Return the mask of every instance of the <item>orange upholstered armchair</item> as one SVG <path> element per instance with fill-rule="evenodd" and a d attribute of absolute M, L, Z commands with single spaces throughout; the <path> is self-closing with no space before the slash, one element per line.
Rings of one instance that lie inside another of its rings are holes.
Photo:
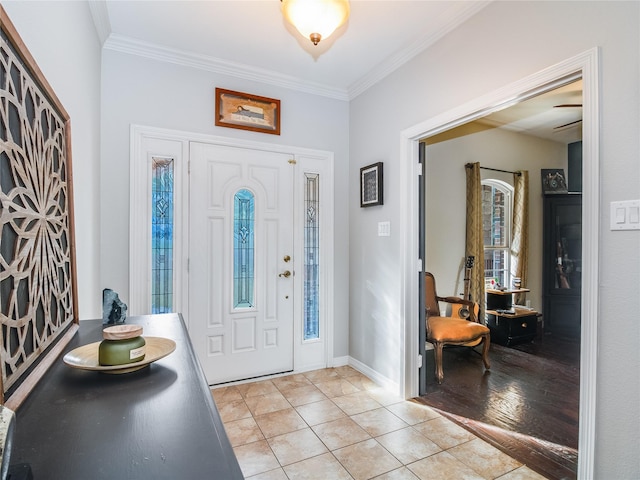
<path fill-rule="evenodd" d="M 425 295 L 427 340 L 433 344 L 436 370 L 436 378 L 439 384 L 443 379 L 442 355 L 444 345 L 453 345 L 474 347 L 483 342 L 482 357 L 485 369 L 491 368 L 488 356 L 490 343 L 490 332 L 487 326 L 478 323 L 473 302 L 456 297 L 441 297 L 437 296 L 434 276 L 427 271 L 425 278 Z M 440 313 L 439 301 L 466 306 L 470 314 L 469 320 L 451 317 L 442 317 Z"/>

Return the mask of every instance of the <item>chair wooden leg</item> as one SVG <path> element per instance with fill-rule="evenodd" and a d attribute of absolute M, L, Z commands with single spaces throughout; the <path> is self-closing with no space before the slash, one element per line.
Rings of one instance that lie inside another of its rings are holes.
<path fill-rule="evenodd" d="M 434 353 L 436 372 L 436 377 L 438 384 L 441 384 L 443 380 L 443 368 L 442 364 L 443 344 L 441 343 L 434 343 Z"/>
<path fill-rule="evenodd" d="M 485 369 L 490 369 L 489 351 L 490 345 L 490 336 L 488 335 L 484 337 L 482 355 L 483 362 L 485 367 Z"/>

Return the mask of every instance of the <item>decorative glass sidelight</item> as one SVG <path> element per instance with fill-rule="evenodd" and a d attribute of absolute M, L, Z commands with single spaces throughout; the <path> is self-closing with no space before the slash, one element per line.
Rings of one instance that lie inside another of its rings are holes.
<path fill-rule="evenodd" d="M 305 214 L 304 237 L 304 340 L 319 339 L 319 220 L 319 174 L 305 173 Z"/>
<path fill-rule="evenodd" d="M 244 189 L 238 191 L 234 197 L 234 205 L 233 246 L 234 250 L 233 257 L 234 261 L 233 268 L 234 308 L 252 308 L 254 304 L 254 233 L 255 213 L 254 196 L 250 191 Z"/>
<path fill-rule="evenodd" d="M 168 313 L 173 311 L 173 253 L 174 243 L 173 239 L 174 217 L 174 158 L 152 158 L 152 233 L 151 264 L 151 313 Z"/>

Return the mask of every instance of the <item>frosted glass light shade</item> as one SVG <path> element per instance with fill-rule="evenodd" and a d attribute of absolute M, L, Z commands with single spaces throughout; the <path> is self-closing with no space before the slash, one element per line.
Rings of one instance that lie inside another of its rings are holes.
<path fill-rule="evenodd" d="M 304 37 L 308 38 L 316 45 L 320 40 L 328 37 L 339 27 L 345 22 L 349 15 L 350 8 L 348 0 L 282 0 L 282 11 L 284 16 Z"/>

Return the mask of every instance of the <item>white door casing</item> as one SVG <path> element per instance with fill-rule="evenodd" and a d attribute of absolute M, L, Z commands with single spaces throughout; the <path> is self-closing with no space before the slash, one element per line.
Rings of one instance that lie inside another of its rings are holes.
<path fill-rule="evenodd" d="M 416 178 L 418 174 L 418 144 L 421 139 L 437 134 L 473 120 L 581 77 L 583 81 L 583 213 L 582 226 L 583 250 L 582 317 L 581 340 L 579 448 L 578 478 L 593 478 L 594 465 L 597 358 L 597 316 L 599 300 L 598 290 L 599 176 L 599 52 L 596 47 L 486 95 L 405 130 L 401 132 L 400 170 L 401 190 L 407 193 L 401 197 L 400 230 L 403 236 L 401 243 L 407 247 L 403 253 L 402 274 L 402 297 L 405 303 L 402 313 L 404 328 L 402 345 L 403 357 L 400 375 L 400 393 L 408 399 L 418 394 L 418 377 L 420 364 L 417 345 L 418 311 L 416 264 L 418 257 L 418 238 L 416 222 L 418 195 Z"/>
<path fill-rule="evenodd" d="M 151 195 L 152 162 L 154 157 L 169 158 L 175 160 L 174 187 L 173 290 L 174 295 L 173 304 L 176 312 L 182 313 L 184 317 L 188 317 L 188 306 L 186 301 L 188 290 L 187 256 L 188 234 L 188 197 L 188 142 L 179 136 L 147 127 L 132 126 L 131 131 L 130 191 L 129 272 L 129 295 L 123 297 L 128 303 L 128 315 L 151 314 L 151 281 L 152 247 L 151 230 L 153 209 Z"/>
<path fill-rule="evenodd" d="M 290 155 L 192 142 L 190 157 L 190 259 L 189 329 L 192 341 L 210 384 L 214 384 L 293 370 L 293 280 L 295 259 L 293 255 L 293 165 L 288 162 Z M 234 305 L 234 234 L 234 196 L 241 190 L 247 190 L 254 195 L 255 212 L 253 237 L 254 247 L 254 283 L 248 304 L 243 306 Z"/>
<path fill-rule="evenodd" d="M 334 365 L 334 227 L 334 194 L 333 190 L 334 156 L 332 152 L 189 132 L 138 125 L 131 125 L 131 150 L 130 239 L 129 314 L 136 315 L 150 313 L 150 270 L 151 248 L 150 236 L 151 213 L 149 192 L 150 178 L 149 158 L 155 156 L 176 158 L 175 213 L 176 246 L 174 272 L 174 302 L 189 328 L 195 319 L 189 310 L 191 283 L 189 269 L 203 260 L 192 255 L 189 249 L 189 209 L 189 164 L 190 148 L 194 142 L 247 150 L 285 154 L 292 162 L 294 172 L 294 249 L 293 259 L 301 259 L 303 254 L 305 210 L 304 205 L 304 184 L 306 174 L 317 174 L 320 178 L 320 275 L 318 288 L 320 293 L 320 338 L 312 340 L 303 340 L 304 292 L 302 271 L 293 277 L 294 301 L 293 366 L 295 373 Z M 297 266 L 301 270 L 303 262 L 298 262 Z"/>

